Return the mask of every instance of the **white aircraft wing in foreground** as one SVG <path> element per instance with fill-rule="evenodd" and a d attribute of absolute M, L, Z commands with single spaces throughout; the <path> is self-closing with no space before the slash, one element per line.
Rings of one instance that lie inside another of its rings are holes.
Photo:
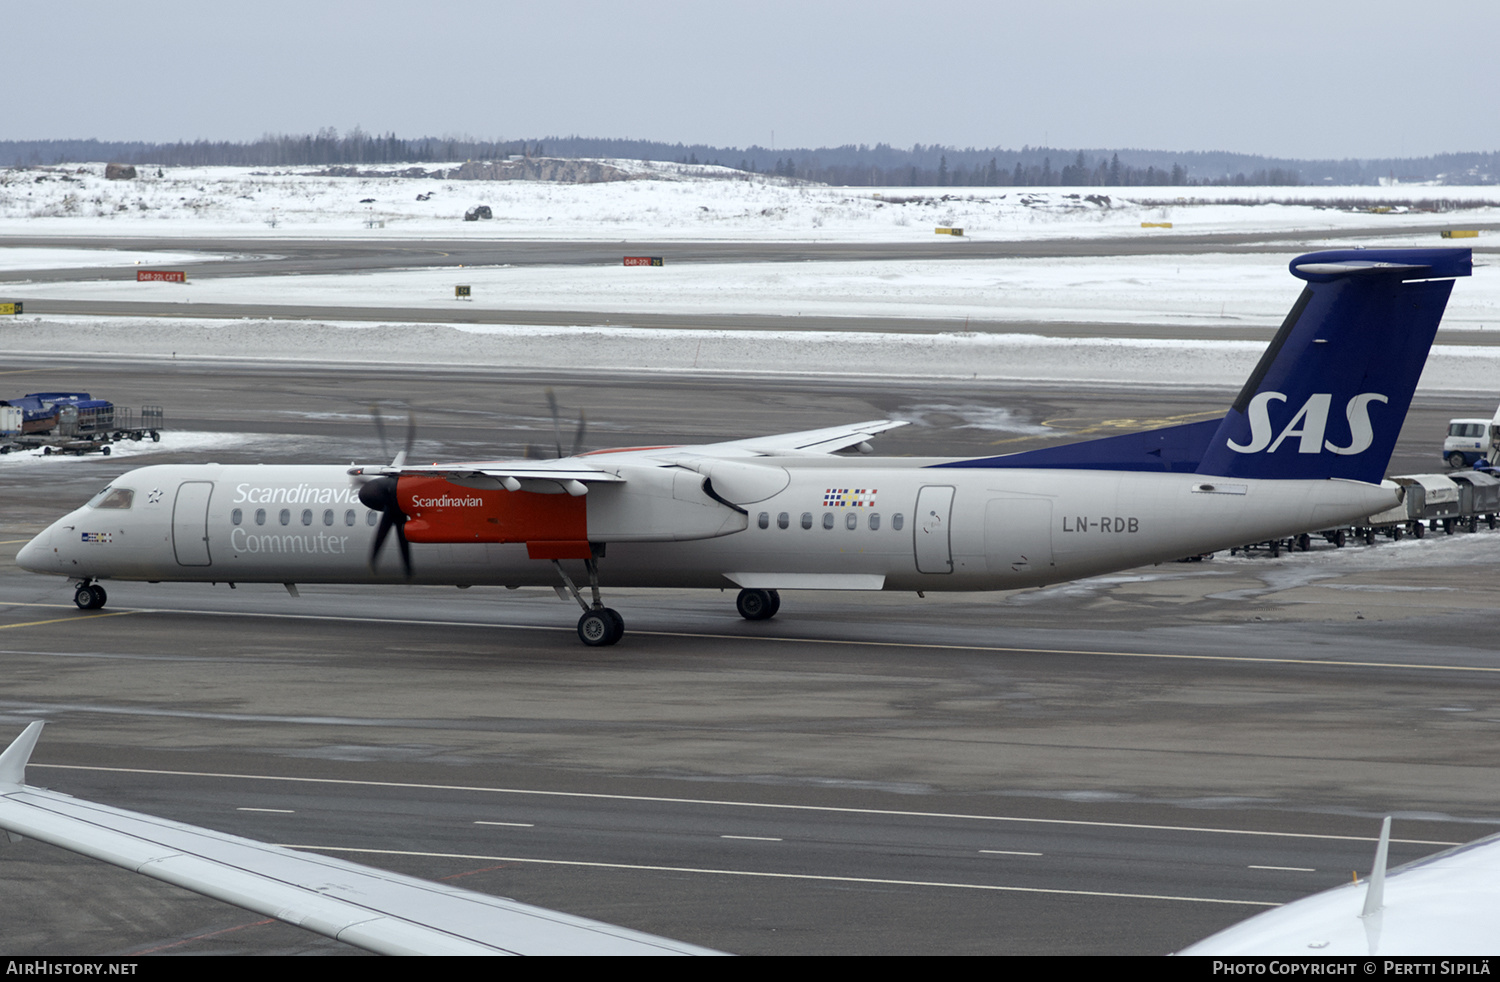
<path fill-rule="evenodd" d="M 286 922 L 379 954 L 465 954 L 640 955 L 721 954 L 712 950 L 534 906 L 77 799 L 65 794 L 24 785 L 24 769 L 44 724 L 33 722 L 0 756 L 0 829 L 65 848 Z"/>
<path fill-rule="evenodd" d="M 1385 819 L 1370 879 L 1344 885 L 1260 914 L 1190 946 L 1177 954 L 1207 956 L 1459 956 L 1500 954 L 1500 835 L 1495 835 L 1386 871 L 1390 818 Z"/>

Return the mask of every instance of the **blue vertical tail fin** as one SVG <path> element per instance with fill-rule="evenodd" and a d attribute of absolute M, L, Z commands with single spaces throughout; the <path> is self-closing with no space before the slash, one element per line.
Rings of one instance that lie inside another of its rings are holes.
<path fill-rule="evenodd" d="M 1344 478 L 1378 484 L 1382 480 L 1456 277 L 1471 275 L 1472 259 L 1468 249 L 1333 250 L 1301 256 L 1290 263 L 1291 272 L 1308 284 L 1204 451 L 1197 473 L 1244 478 L 1289 479 Z"/>

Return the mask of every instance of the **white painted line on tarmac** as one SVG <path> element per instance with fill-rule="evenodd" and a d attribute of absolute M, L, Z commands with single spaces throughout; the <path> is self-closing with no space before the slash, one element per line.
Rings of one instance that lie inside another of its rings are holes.
<path fill-rule="evenodd" d="M 1282 906 L 1279 902 L 1135 893 L 1045 888 L 939 881 L 931 881 L 724 869 L 647 865 L 411 851 L 289 844 L 282 843 L 280 847 L 318 852 L 366 854 L 512 863 L 524 863 L 573 867 L 716 875 L 914 887 L 1075 896 L 1250 906 L 1270 908 Z"/>
<path fill-rule="evenodd" d="M 40 763 L 32 762 L 27 767 L 108 773 L 279 782 L 335 786 L 393 788 L 427 791 L 449 791 L 492 794 L 506 794 L 608 801 L 628 801 L 738 808 L 756 808 L 817 813 L 887 816 L 891 817 L 1015 823 L 1092 828 L 1124 829 L 1252 836 L 1329 841 L 1378 842 L 1378 836 L 1365 836 L 1076 820 L 962 813 L 954 813 L 706 799 L 493 787 L 229 773 Z M 1391 842 L 1419 845 L 1456 846 L 1461 842 L 1391 838 Z"/>

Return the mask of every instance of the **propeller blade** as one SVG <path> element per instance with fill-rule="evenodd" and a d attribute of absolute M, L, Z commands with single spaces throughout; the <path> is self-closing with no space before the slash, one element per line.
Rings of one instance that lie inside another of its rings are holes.
<path fill-rule="evenodd" d="M 580 410 L 579 421 L 572 449 L 571 456 L 577 456 L 581 451 L 583 447 L 586 430 L 586 415 L 584 411 Z"/>
<path fill-rule="evenodd" d="M 389 455 L 388 443 L 382 415 L 381 414 L 378 405 L 371 405 L 371 416 L 378 435 L 381 446 L 381 459 L 387 459 Z"/>
<path fill-rule="evenodd" d="M 404 447 L 399 458 L 399 463 L 393 463 L 393 467 L 402 467 L 410 456 L 416 437 L 415 411 L 409 410 L 408 414 L 406 438 Z"/>
<path fill-rule="evenodd" d="M 551 413 L 554 429 L 556 452 L 557 458 L 564 457 L 561 441 L 560 418 L 558 404 L 553 390 L 549 387 L 544 391 Z"/>
<path fill-rule="evenodd" d="M 358 493 L 359 500 L 366 507 L 381 513 L 381 519 L 373 542 L 369 560 L 370 566 L 374 569 L 381 549 L 390 533 L 394 529 L 405 577 L 410 580 L 413 574 L 409 543 L 404 533 L 404 526 L 408 518 L 400 507 L 397 491 L 397 479 L 392 477 L 379 477 L 371 480 L 362 485 Z"/>

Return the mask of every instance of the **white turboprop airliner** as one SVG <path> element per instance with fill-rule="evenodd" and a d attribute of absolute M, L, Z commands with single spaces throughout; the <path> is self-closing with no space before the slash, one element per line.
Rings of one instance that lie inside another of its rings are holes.
<path fill-rule="evenodd" d="M 1397 503 L 1400 491 L 1381 482 L 1455 278 L 1472 271 L 1468 249 L 1326 251 L 1293 259 L 1290 271 L 1308 284 L 1241 393 L 1222 419 L 1016 454 L 975 459 L 838 457 L 902 422 L 885 420 L 710 445 L 614 449 L 546 461 L 507 460 L 408 466 L 402 453 L 388 466 L 161 465 L 132 470 L 24 546 L 16 561 L 31 571 L 66 576 L 76 584 L 75 602 L 86 610 L 104 606 L 103 580 L 306 583 L 410 582 L 451 585 L 547 585 L 565 588 L 583 609 L 577 632 L 586 645 L 615 644 L 624 633 L 623 619 L 601 602 L 600 587 L 739 588 L 738 611 L 752 621 L 775 615 L 783 589 L 978 591 L 1038 586 L 1358 521 Z M 380 552 L 392 532 L 399 546 L 394 560 Z"/>

